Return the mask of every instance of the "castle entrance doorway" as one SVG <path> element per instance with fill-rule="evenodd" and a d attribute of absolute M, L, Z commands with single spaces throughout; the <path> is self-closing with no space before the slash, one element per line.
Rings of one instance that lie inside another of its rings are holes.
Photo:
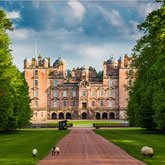
<path fill-rule="evenodd" d="M 113 112 L 111 113 L 110 114 L 109 118 L 112 119 L 114 119 L 115 116 Z"/>
<path fill-rule="evenodd" d="M 104 112 L 102 115 L 102 119 L 107 119 L 107 113 Z"/>
<path fill-rule="evenodd" d="M 87 119 L 87 115 L 84 111 L 84 113 L 82 113 L 82 119 Z"/>
<path fill-rule="evenodd" d="M 96 119 L 100 119 L 100 113 L 97 112 L 96 115 Z"/>
<path fill-rule="evenodd" d="M 64 114 L 62 113 L 59 114 L 59 119 L 64 119 Z"/>
<path fill-rule="evenodd" d="M 71 113 L 67 113 L 66 115 L 66 119 L 71 119 Z"/>
<path fill-rule="evenodd" d="M 83 101 L 82 105 L 82 109 L 85 110 L 87 106 L 87 103 L 84 103 Z"/>
<path fill-rule="evenodd" d="M 57 119 L 57 114 L 56 113 L 52 113 L 52 119 Z"/>

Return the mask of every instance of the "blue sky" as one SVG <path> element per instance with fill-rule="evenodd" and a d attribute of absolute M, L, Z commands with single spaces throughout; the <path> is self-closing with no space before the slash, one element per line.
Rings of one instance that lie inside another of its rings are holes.
<path fill-rule="evenodd" d="M 116 60 L 125 54 L 131 55 L 131 51 L 136 42 L 144 33 L 139 32 L 136 26 L 144 21 L 148 13 L 160 7 L 160 4 L 153 1 L 125 0 L 88 1 L 83 0 L 83 1 L 72 0 L 58 1 L 52 0 L 50 1 L 36 0 L 34 1 L 0 1 L 0 8 L 5 10 L 8 18 L 11 18 L 15 30 L 9 33 L 12 43 L 11 47 L 13 50 L 12 54 L 14 58 L 14 64 L 16 64 L 20 71 L 23 71 L 23 59 L 27 57 L 30 58 L 35 57 L 35 43 L 37 39 L 37 52 L 41 54 L 42 57 L 50 57 L 52 64 L 60 54 L 67 63 L 67 69 L 71 69 L 80 66 L 94 66 L 98 71 L 103 69 L 103 62 L 113 55 Z"/>

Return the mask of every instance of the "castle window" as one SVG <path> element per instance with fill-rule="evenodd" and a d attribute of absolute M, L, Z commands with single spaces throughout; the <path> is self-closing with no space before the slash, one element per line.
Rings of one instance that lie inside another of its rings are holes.
<path fill-rule="evenodd" d="M 54 80 L 54 86 L 57 87 L 57 80 Z"/>
<path fill-rule="evenodd" d="M 85 98 L 86 95 L 86 92 L 84 91 L 83 90 L 82 94 Z"/>
<path fill-rule="evenodd" d="M 34 80 L 34 85 L 37 86 L 38 86 L 38 80 Z"/>
<path fill-rule="evenodd" d="M 63 97 L 66 97 L 66 91 L 63 91 Z"/>
<path fill-rule="evenodd" d="M 112 86 L 112 80 L 109 80 L 109 86 Z"/>
<path fill-rule="evenodd" d="M 73 108 L 74 107 L 76 106 L 76 102 L 74 100 L 72 103 Z"/>
<path fill-rule="evenodd" d="M 37 117 L 37 112 L 35 112 L 34 115 L 34 117 Z"/>
<path fill-rule="evenodd" d="M 76 97 L 76 91 L 74 89 L 72 92 L 72 96 L 75 97 Z"/>
<path fill-rule="evenodd" d="M 38 76 L 38 70 L 35 70 L 35 76 Z"/>
<path fill-rule="evenodd" d="M 102 108 L 103 104 L 103 101 L 100 101 L 100 105 Z"/>
<path fill-rule="evenodd" d="M 35 90 L 34 93 L 34 97 L 38 97 L 38 91 Z"/>
<path fill-rule="evenodd" d="M 92 107 L 96 106 L 95 105 L 95 101 L 92 101 Z"/>
<path fill-rule="evenodd" d="M 37 107 L 38 107 L 38 101 L 34 101 L 34 106 Z"/>
<path fill-rule="evenodd" d="M 132 70 L 129 70 L 128 74 L 131 76 L 132 76 L 133 72 Z"/>
<path fill-rule="evenodd" d="M 109 91 L 109 97 L 112 97 L 112 91 Z"/>
<path fill-rule="evenodd" d="M 43 117 L 43 112 L 41 112 L 41 117 Z"/>
<path fill-rule="evenodd" d="M 101 90 L 100 93 L 100 97 L 103 97 L 103 90 Z"/>
<path fill-rule="evenodd" d="M 112 102 L 110 100 L 109 105 L 109 107 L 112 107 Z"/>
<path fill-rule="evenodd" d="M 57 107 L 57 101 L 54 102 L 54 107 Z"/>
<path fill-rule="evenodd" d="M 128 85 L 131 86 L 132 84 L 132 80 L 129 80 Z"/>
<path fill-rule="evenodd" d="M 63 101 L 63 106 L 66 107 L 66 101 Z"/>
<path fill-rule="evenodd" d="M 54 91 L 54 97 L 57 97 L 57 91 Z"/>
<path fill-rule="evenodd" d="M 92 91 L 91 94 L 93 98 L 95 95 L 95 91 Z"/>

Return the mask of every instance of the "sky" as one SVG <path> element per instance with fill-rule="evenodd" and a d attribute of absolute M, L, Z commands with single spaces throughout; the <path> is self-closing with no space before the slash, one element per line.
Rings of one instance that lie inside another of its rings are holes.
<path fill-rule="evenodd" d="M 0 8 L 5 10 L 7 17 L 11 19 L 14 28 L 13 32 L 8 32 L 12 42 L 11 49 L 13 50 L 12 55 L 14 58 L 13 63 L 17 66 L 20 71 L 23 71 L 23 61 L 26 57 L 30 59 L 37 56 L 35 55 L 40 53 L 42 57 L 50 57 L 52 65 L 59 56 L 67 62 L 67 69 L 70 69 L 83 66 L 89 67 L 90 66 L 94 67 L 98 71 L 103 70 L 103 62 L 109 59 L 112 54 L 117 61 L 120 56 L 123 58 L 126 53 L 131 57 L 132 49 L 139 38 L 143 36 L 143 32 L 141 32 L 137 29 L 137 25 L 145 21 L 147 14 L 154 10 L 160 8 L 160 4 L 153 0 L 87 0 L 89 1 L 83 0 L 80 1 L 76 0 L 36 0 L 16 1 L 18 0 L 4 1 L 0 0 Z"/>

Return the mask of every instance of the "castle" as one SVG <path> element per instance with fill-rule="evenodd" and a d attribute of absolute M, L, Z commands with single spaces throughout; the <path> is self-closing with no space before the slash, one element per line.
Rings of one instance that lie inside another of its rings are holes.
<path fill-rule="evenodd" d="M 103 63 L 103 78 L 97 78 L 95 69 L 91 67 L 87 68 L 86 67 L 76 68 L 72 69 L 72 77 L 67 79 L 66 72 L 66 62 L 59 57 L 53 64 L 53 66 L 50 65 L 50 58 L 45 58 L 43 59 L 39 54 L 38 59 L 32 57 L 32 61 L 26 58 L 24 61 L 24 67 L 25 77 L 27 82 L 29 86 L 29 91 L 31 99 L 31 107 L 33 111 L 33 115 L 32 120 L 60 119 L 126 119 L 126 110 L 129 97 L 128 94 L 128 90 L 126 90 L 125 86 L 131 85 L 132 81 L 128 77 L 128 72 L 131 71 L 130 67 L 131 59 L 126 54 L 124 57 L 124 62 L 120 57 L 117 63 L 112 57 Z"/>

